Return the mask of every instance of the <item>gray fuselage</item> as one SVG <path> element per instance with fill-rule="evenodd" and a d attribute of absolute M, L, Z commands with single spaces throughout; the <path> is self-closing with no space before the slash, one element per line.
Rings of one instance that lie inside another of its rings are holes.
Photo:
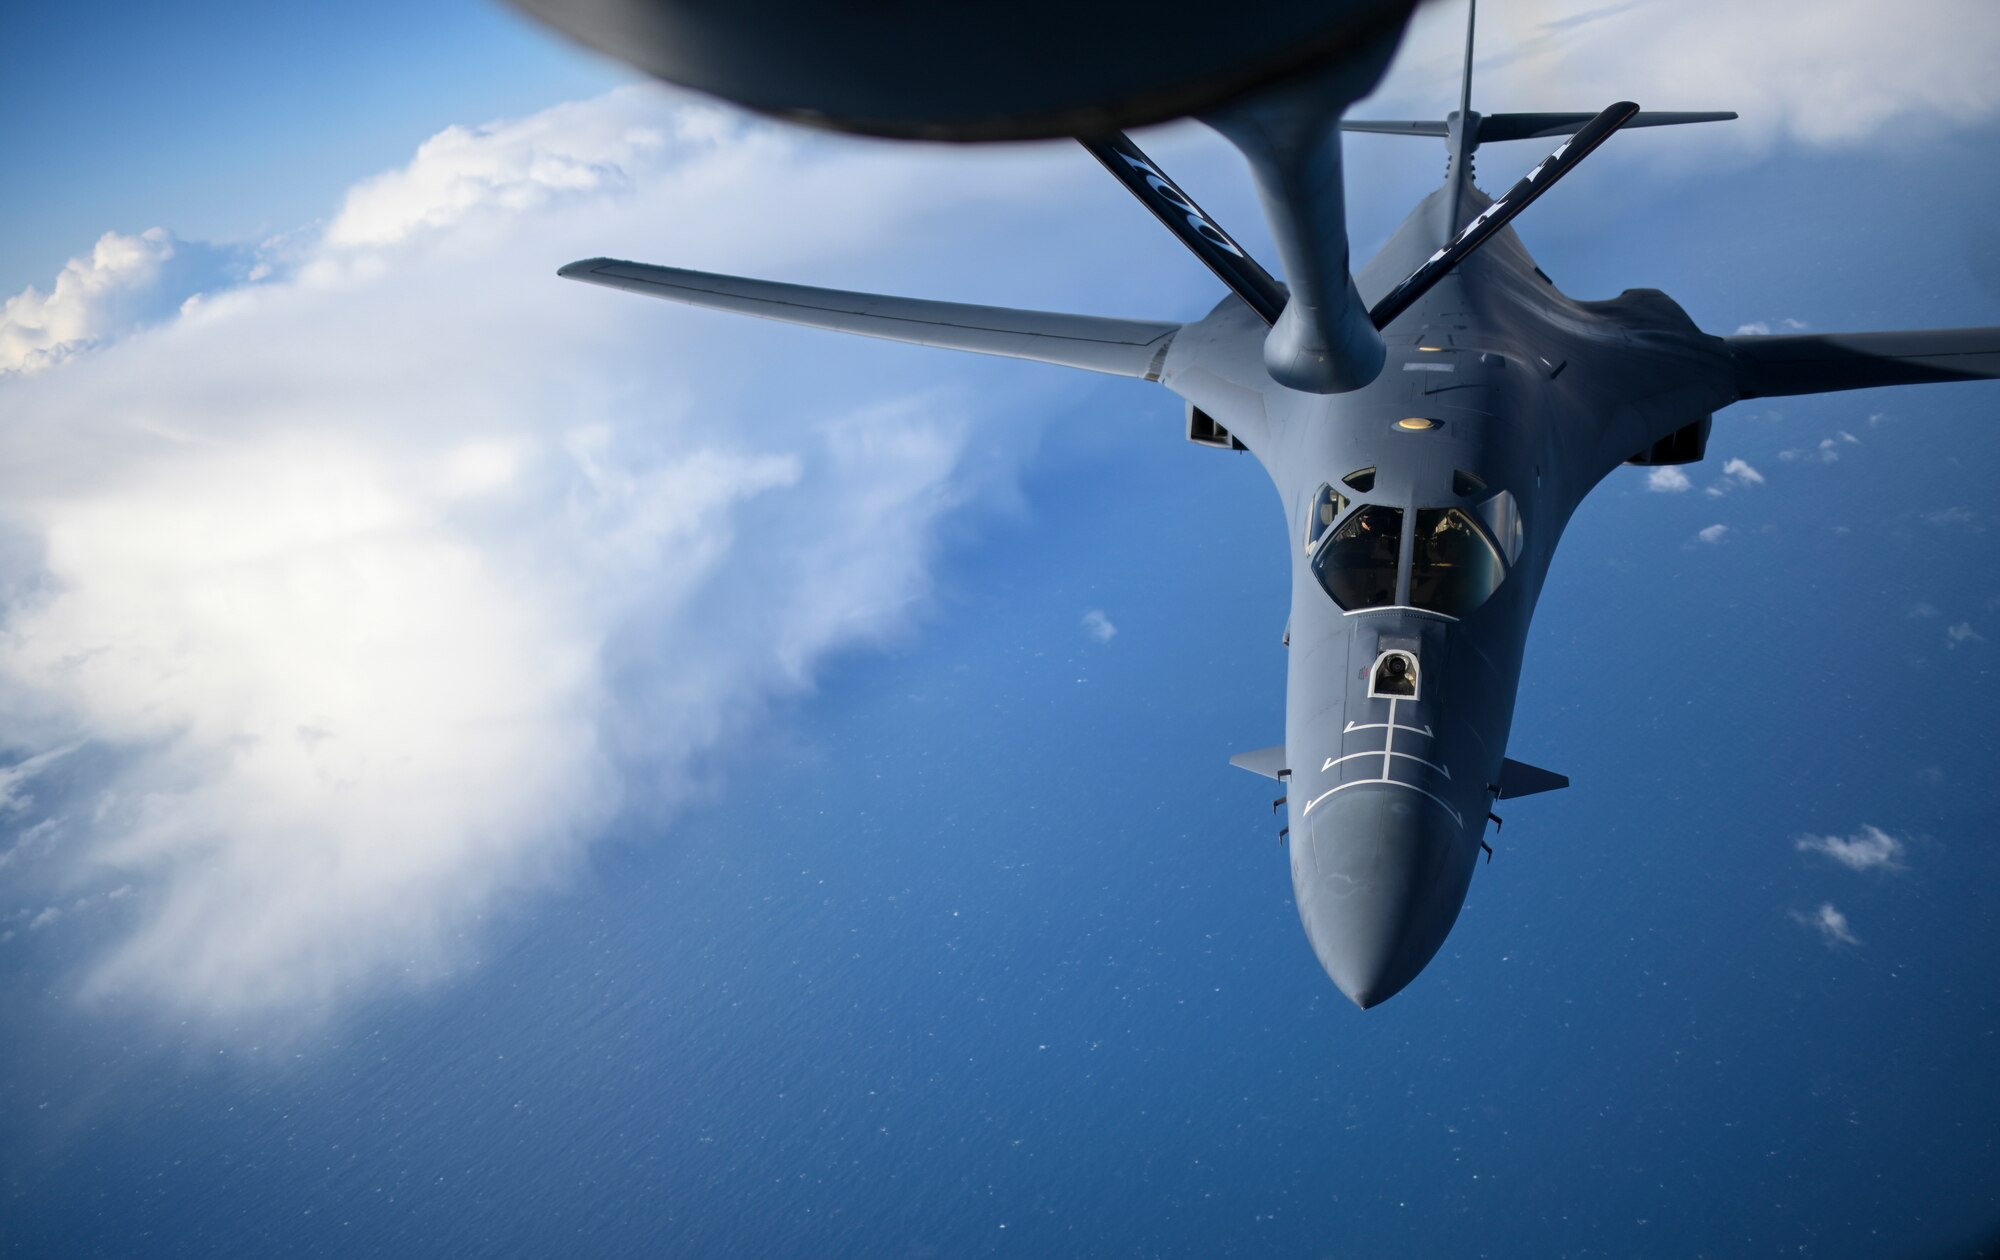
<path fill-rule="evenodd" d="M 1578 303 L 1557 292 L 1508 229 L 1384 331 L 1389 361 L 1375 382 L 1347 394 L 1305 394 L 1276 385 L 1263 365 L 1264 325 L 1232 297 L 1172 341 L 1162 381 L 1242 441 L 1268 470 L 1285 506 L 1292 578 L 1285 744 L 1292 876 L 1301 920 L 1323 968 L 1348 997 L 1367 1008 L 1404 988 L 1437 952 L 1461 909 L 1500 780 L 1530 620 L 1561 531 L 1586 492 L 1614 468 L 1733 401 L 1731 366 L 1721 340 L 1705 335 L 1663 294 L 1637 290 L 1605 303 Z M 1418 606 L 1412 586 L 1418 512 L 1435 521 L 1455 507 L 1504 558 L 1504 575 L 1488 596 L 1454 616 Z M 1343 609 L 1314 570 L 1316 547 L 1370 506 L 1401 510 L 1395 585 Z M 1445 238 L 1446 189 L 1422 203 L 1356 282 L 1371 298 L 1410 271 Z M 1315 532 L 1310 521 L 1324 485 L 1344 500 L 1332 524 Z"/>

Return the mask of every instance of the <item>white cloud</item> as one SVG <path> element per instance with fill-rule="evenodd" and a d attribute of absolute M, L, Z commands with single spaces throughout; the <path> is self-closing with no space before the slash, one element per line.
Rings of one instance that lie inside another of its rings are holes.
<path fill-rule="evenodd" d="M 1725 524 L 1717 523 L 1704 528 L 1699 531 L 1697 536 L 1703 543 L 1716 544 L 1722 541 L 1729 531 L 1729 527 Z"/>
<path fill-rule="evenodd" d="M 1926 601 L 1919 601 L 1909 609 L 1906 615 L 1912 619 L 1920 619 L 1936 617 L 1941 615 L 1939 610 L 1933 605 Z"/>
<path fill-rule="evenodd" d="M 1976 528 L 1979 519 L 1972 511 L 1962 506 L 1955 506 L 1928 513 L 1925 518 L 1931 524 L 1939 527 Z"/>
<path fill-rule="evenodd" d="M 630 189 L 647 167 L 656 166 L 671 144 L 682 152 L 691 143 L 713 143 L 736 130 L 720 110 L 686 106 L 672 119 L 663 119 L 648 89 L 630 88 L 597 100 L 559 105 L 526 118 L 472 127 L 452 126 L 424 143 L 408 166 L 373 177 L 352 189 L 326 232 L 326 242 L 335 247 L 380 246 L 402 241 L 421 232 L 448 228 L 475 214 L 520 215 L 565 199 L 585 199 Z"/>
<path fill-rule="evenodd" d="M 1948 646 L 1954 648 L 1966 643 L 1984 641 L 1984 636 L 1980 634 L 1967 622 L 1962 621 L 1947 628 Z"/>
<path fill-rule="evenodd" d="M 1859 871 L 1878 869 L 1891 870 L 1902 869 L 1905 845 L 1900 839 L 1871 825 L 1864 824 L 1860 832 L 1847 837 L 1808 835 L 1797 837 L 1795 847 L 1798 851 L 1821 854 L 1852 870 Z"/>
<path fill-rule="evenodd" d="M 1840 460 L 1840 448 L 1844 445 L 1859 444 L 1859 440 L 1845 431 L 1840 431 L 1837 436 L 1823 439 L 1812 449 L 1794 448 L 1781 451 L 1778 458 L 1786 462 L 1804 461 L 1830 464 Z"/>
<path fill-rule="evenodd" d="M 1117 629 L 1102 610 L 1090 609 L 1084 613 L 1081 622 L 1086 634 L 1098 643 L 1107 643 L 1117 634 Z"/>
<path fill-rule="evenodd" d="M 11 376 L 39 373 L 107 340 L 171 314 L 205 286 L 225 281 L 238 266 L 237 252 L 179 240 L 162 228 L 153 228 L 133 236 L 109 231 L 100 237 L 89 255 L 70 259 L 47 294 L 32 286 L 7 299 L 0 309 L 0 382 Z"/>
<path fill-rule="evenodd" d="M 1830 903 L 1822 903 L 1813 913 L 1807 914 L 1794 911 L 1789 915 L 1796 923 L 1816 929 L 1824 942 L 1830 949 L 1842 945 L 1860 945 L 1860 939 L 1852 932 L 1847 917 Z"/>
<path fill-rule="evenodd" d="M 1032 414 L 981 430 L 957 380 L 977 361 L 899 350 L 892 392 L 863 344 L 765 329 L 555 279 L 560 262 L 607 252 L 792 275 L 842 264 L 863 282 L 921 226 L 943 258 L 974 259 L 1000 214 L 1061 214 L 1050 189 L 1092 173 L 1048 157 L 850 144 L 738 124 L 740 138 L 718 141 L 714 111 L 627 91 L 513 124 L 440 136 L 406 169 L 358 187 L 322 241 L 255 286 L 235 288 L 62 368 L 0 382 L 0 532 L 27 542 L 0 551 L 0 745 L 46 757 L 83 741 L 93 753 L 67 798 L 39 789 L 16 816 L 64 844 L 36 850 L 67 881 L 132 887 L 88 988 L 225 1018 L 312 1013 L 377 980 L 434 978 L 472 956 L 464 938 L 511 893 L 556 880 L 623 809 L 653 828 L 696 786 L 696 760 L 805 687 L 828 654 L 904 631 L 927 591 L 942 517 L 998 493 L 1035 440 Z M 1050 306 L 1134 269 L 1111 248 L 1051 282 Z M 831 401 L 814 407 L 773 379 L 773 345 Z M 1032 390 L 1085 384 L 1049 369 L 1009 365 Z M 24 761 L 6 772 L 8 800 L 26 800 Z"/>
<path fill-rule="evenodd" d="M 1733 478 L 1742 485 L 1760 485 L 1765 483 L 1765 477 L 1741 458 L 1730 458 L 1723 466 L 1723 476 Z"/>
<path fill-rule="evenodd" d="M 1650 492 L 1675 493 L 1684 492 L 1691 488 L 1691 481 L 1681 468 L 1669 465 L 1651 469 L 1646 475 L 1646 487 Z"/>
<path fill-rule="evenodd" d="M 26 790 L 28 784 L 53 764 L 76 749 L 77 745 L 71 744 L 50 749 L 0 768 L 0 817 L 30 809 L 35 799 Z"/>
<path fill-rule="evenodd" d="M 1635 99 L 1657 109 L 1736 109 L 1741 120 L 1652 134 L 1647 144 L 1691 144 L 1708 154 L 1721 147 L 1755 148 L 1784 137 L 1821 145 L 1855 145 L 1892 127 L 1971 123 L 2000 112 L 2000 83 L 1990 68 L 2000 57 L 2000 31 L 1987 0 L 1933 0 L 1888 11 L 1878 0 L 1769 0 L 1753 5 L 1700 2 L 1603 7 L 1592 0 L 1574 0 L 1581 13 L 1554 17 L 1546 4 L 1483 7 L 1473 105 L 1482 111 L 1593 109 L 1579 102 Z M 1420 6 L 1402 55 L 1382 95 L 1396 102 L 1435 104 L 1442 84 L 1455 84 L 1463 34 L 1463 6 Z M 1418 116 L 1370 109 L 1379 116 Z"/>
<path fill-rule="evenodd" d="M 1759 320 L 1740 324 L 1736 330 L 1736 335 L 1743 336 L 1755 335 L 1759 336 L 1772 335 L 1773 325 L 1767 321 Z M 1809 327 L 1808 323 L 1792 318 L 1783 318 L 1778 323 L 1778 328 L 1788 334 L 1804 331 Z"/>

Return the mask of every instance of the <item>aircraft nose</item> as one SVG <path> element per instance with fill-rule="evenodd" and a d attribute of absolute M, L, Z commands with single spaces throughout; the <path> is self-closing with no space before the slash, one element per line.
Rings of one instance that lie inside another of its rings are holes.
<path fill-rule="evenodd" d="M 1402 990 L 1435 955 L 1455 921 L 1470 880 L 1476 843 L 1464 839 L 1461 826 L 1440 804 L 1421 793 L 1392 784 L 1363 783 L 1324 797 L 1309 813 L 1302 843 L 1295 829 L 1292 862 L 1295 894 L 1304 928 L 1323 968 L 1341 991 L 1364 1010 Z"/>

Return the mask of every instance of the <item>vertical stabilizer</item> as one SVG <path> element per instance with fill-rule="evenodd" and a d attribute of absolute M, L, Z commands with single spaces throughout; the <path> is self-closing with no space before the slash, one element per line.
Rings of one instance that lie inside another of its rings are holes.
<path fill-rule="evenodd" d="M 1447 142 L 1449 147 L 1447 217 L 1447 237 L 1463 225 L 1463 191 L 1472 181 L 1472 156 L 1479 142 L 1479 117 L 1470 109 L 1476 22 L 1476 0 L 1468 0 L 1468 13 L 1459 110 L 1447 120 Z"/>

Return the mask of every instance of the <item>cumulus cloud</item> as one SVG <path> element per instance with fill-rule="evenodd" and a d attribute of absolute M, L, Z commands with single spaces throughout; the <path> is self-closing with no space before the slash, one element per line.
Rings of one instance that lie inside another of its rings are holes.
<path fill-rule="evenodd" d="M 2000 32 L 1986 0 L 1938 0 L 1898 8 L 1890 21 L 1878 0 L 1770 0 L 1753 5 L 1711 3 L 1641 4 L 1554 17 L 1547 5 L 1490 6 L 1482 11 L 1474 106 L 1483 109 L 1589 109 L 1578 100 L 1636 99 L 1670 109 L 1734 109 L 1740 121 L 1684 129 L 1681 138 L 1657 137 L 1667 144 L 1694 143 L 1710 154 L 1719 146 L 1757 147 L 1782 138 L 1829 146 L 1855 145 L 1896 125 L 1968 124 L 2000 113 L 2000 82 L 1990 72 L 2000 53 Z M 1440 83 L 1454 83 L 1463 36 L 1463 7 L 1433 5 L 1419 8 L 1400 63 L 1381 94 L 1397 102 L 1434 104 Z"/>
<path fill-rule="evenodd" d="M 742 344 L 748 325 L 556 280 L 560 262 L 610 252 L 795 274 L 847 260 L 863 280 L 882 242 L 930 231 L 946 258 L 971 258 L 984 206 L 1038 208 L 1067 168 L 1017 154 L 975 163 L 950 152 L 842 144 L 740 122 L 648 92 L 629 91 L 496 127 L 445 132 L 404 168 L 355 188 L 324 236 L 263 282 L 225 290 L 143 332 L 130 323 L 41 319 L 38 348 L 96 342 L 91 356 L 0 382 L 0 591 L 0 749 L 15 750 L 0 787 L 23 834 L 67 839 L 35 850 L 50 885 L 117 885 L 121 911 L 86 988 L 229 1018 L 322 1009 L 371 981 L 439 976 L 467 957 L 462 940 L 505 896 L 556 880 L 620 813 L 656 824 L 702 782 L 702 759 L 811 681 L 829 654 L 904 632 L 927 590 L 942 519 L 998 493 L 1035 438 L 1032 413 L 980 428 L 964 359 L 906 352 L 886 379 L 851 342 L 785 342 L 789 372 L 847 386 L 817 407 L 773 383 L 769 350 Z M 141 271 L 178 245 L 162 232 L 98 271 Z M 77 759 L 68 791 L 28 790 L 62 754 Z M 1127 268 L 1108 258 L 1060 281 L 1085 291 Z M 9 316 L 69 300 L 62 281 L 52 298 L 9 304 Z M 841 205 L 839 215 L 796 214 L 797 204 Z"/>
<path fill-rule="evenodd" d="M 1731 458 L 1723 465 L 1721 477 L 1704 489 L 1709 497 L 1720 498 L 1737 489 L 1764 484 L 1766 479 L 1760 472 L 1741 458 Z"/>
<path fill-rule="evenodd" d="M 121 334 L 168 316 L 208 287 L 247 273 L 246 252 L 179 240 L 163 228 L 153 228 L 134 235 L 106 231 L 88 254 L 69 260 L 47 294 L 32 286 L 6 300 L 0 308 L 0 378 L 38 373 Z"/>
<path fill-rule="evenodd" d="M 1804 461 L 1830 464 L 1839 461 L 1841 448 L 1847 445 L 1858 445 L 1861 441 L 1850 432 L 1842 430 L 1836 436 L 1823 439 L 1813 448 L 1792 448 L 1780 452 L 1779 458 L 1785 462 Z"/>
<path fill-rule="evenodd" d="M 1857 871 L 1902 869 L 1905 846 L 1902 840 L 1874 826 L 1864 824 L 1860 832 L 1847 837 L 1814 835 L 1802 835 L 1795 840 L 1795 848 L 1801 852 L 1821 854 L 1850 869 Z"/>
<path fill-rule="evenodd" d="M 1729 532 L 1729 525 L 1718 523 L 1704 528 L 1698 531 L 1697 537 L 1702 542 L 1710 544 L 1719 544 Z"/>
<path fill-rule="evenodd" d="M 452 126 L 424 143 L 408 166 L 376 176 L 354 187 L 326 231 L 326 242 L 335 247 L 377 246 L 397 242 L 421 232 L 447 228 L 474 214 L 513 217 L 565 199 L 579 200 L 629 188 L 669 147 L 670 135 L 647 105 L 647 94 L 631 89 L 602 100 L 562 104 L 526 118 L 472 127 Z M 726 116 L 715 110 L 690 110 L 674 121 L 672 144 L 683 148 L 692 141 L 722 139 L 732 131 Z"/>
<path fill-rule="evenodd" d="M 1655 468 L 1648 472 L 1646 478 L 1646 487 L 1649 491 L 1663 493 L 1677 493 L 1689 490 L 1692 484 L 1685 472 L 1679 467 L 1669 465 Z"/>
<path fill-rule="evenodd" d="M 1984 641 L 1984 636 L 1979 633 L 1967 621 L 1961 621 L 1947 628 L 1947 647 L 1955 648 L 1963 644 Z"/>
<path fill-rule="evenodd" d="M 1092 609 L 1084 612 L 1081 622 L 1086 634 L 1100 644 L 1109 642 L 1117 633 L 1117 629 L 1102 610 Z"/>
<path fill-rule="evenodd" d="M 1724 463 L 1723 474 L 1746 486 L 1764 484 L 1766 478 L 1742 458 L 1731 458 Z"/>
<path fill-rule="evenodd" d="M 1810 914 L 1794 911 L 1789 914 L 1796 923 L 1818 930 L 1824 944 L 1831 948 L 1844 945 L 1855 946 L 1861 944 L 1860 939 L 1852 932 L 1847 917 L 1830 903 L 1823 903 Z"/>

